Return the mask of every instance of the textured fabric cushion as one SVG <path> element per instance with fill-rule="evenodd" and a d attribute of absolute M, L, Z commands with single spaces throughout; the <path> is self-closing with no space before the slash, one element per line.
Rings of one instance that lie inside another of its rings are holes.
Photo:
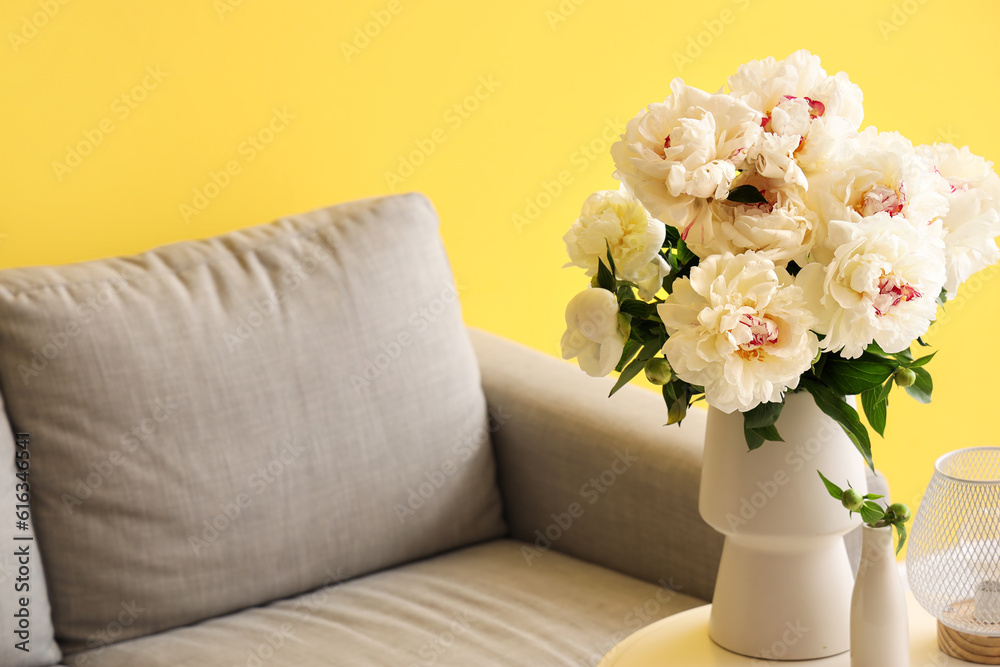
<path fill-rule="evenodd" d="M 269 667 L 336 666 L 396 667 L 530 665 L 583 667 L 595 665 L 617 642 L 647 623 L 703 603 L 665 585 L 649 584 L 551 551 L 529 565 L 522 554 L 522 542 L 499 540 L 343 584 L 330 586 L 300 597 L 156 635 L 81 654 L 67 661 L 79 667 L 169 667 L 189 665 L 228 667 L 261 664 Z"/>
<path fill-rule="evenodd" d="M 16 528 L 14 513 L 23 502 L 25 480 L 16 476 L 15 451 L 27 452 L 27 469 L 23 475 L 29 485 L 33 482 L 31 456 L 35 452 L 29 437 L 20 439 L 24 446 L 16 448 L 14 435 L 9 426 L 0 399 L 0 512 L 7 514 L 0 522 L 0 639 L 0 664 L 4 667 L 39 667 L 57 663 L 61 656 L 53 637 L 53 631 L 42 563 L 37 544 L 33 539 L 32 521 L 30 514 L 23 530 Z M 23 598 L 28 601 L 25 608 L 20 604 Z"/>
<path fill-rule="evenodd" d="M 208 240 L 176 244 L 134 257 L 52 268 L 0 271 L 0 381 L 13 428 L 31 433 L 36 527 L 47 574 L 55 632 L 66 653 L 158 631 L 323 586 L 332 568 L 349 578 L 504 533 L 478 369 L 463 322 L 434 212 L 424 197 L 406 195 L 345 204 Z"/>

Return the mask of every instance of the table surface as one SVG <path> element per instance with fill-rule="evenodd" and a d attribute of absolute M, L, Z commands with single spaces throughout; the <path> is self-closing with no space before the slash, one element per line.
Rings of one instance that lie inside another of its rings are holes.
<path fill-rule="evenodd" d="M 818 660 L 786 662 L 755 659 L 728 652 L 712 642 L 708 635 L 708 622 L 711 605 L 705 605 L 661 620 L 643 628 L 624 640 L 605 656 L 598 667 L 667 667 L 675 665 L 689 667 L 759 667 L 770 665 L 833 667 L 850 667 L 850 652 Z M 917 604 L 911 593 L 907 592 L 910 634 L 911 667 L 967 666 L 971 663 L 952 658 L 940 652 L 937 646 L 937 631 L 936 620 Z"/>

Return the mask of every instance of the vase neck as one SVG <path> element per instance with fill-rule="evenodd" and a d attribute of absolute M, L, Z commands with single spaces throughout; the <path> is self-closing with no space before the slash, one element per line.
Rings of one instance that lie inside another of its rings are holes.
<path fill-rule="evenodd" d="M 863 532 L 861 562 L 861 568 L 888 564 L 895 565 L 895 555 L 893 547 L 893 530 L 890 526 L 876 528 L 865 525 L 862 527 Z"/>

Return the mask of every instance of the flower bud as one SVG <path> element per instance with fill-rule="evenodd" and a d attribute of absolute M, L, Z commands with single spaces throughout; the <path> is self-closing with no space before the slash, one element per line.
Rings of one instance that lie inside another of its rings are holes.
<path fill-rule="evenodd" d="M 668 361 L 664 358 L 653 358 L 646 362 L 644 369 L 647 380 L 654 385 L 665 385 L 673 379 L 673 373 Z"/>
<path fill-rule="evenodd" d="M 887 509 L 888 512 L 893 514 L 897 522 L 907 522 L 911 517 L 911 512 L 908 506 L 902 503 L 892 503 Z"/>
<path fill-rule="evenodd" d="M 853 512 L 860 510 L 864 502 L 863 496 L 858 491 L 849 488 L 843 492 L 842 501 L 842 505 L 847 509 Z"/>
<path fill-rule="evenodd" d="M 908 368 L 900 368 L 894 373 L 894 378 L 896 385 L 903 388 L 912 386 L 916 380 L 916 375 L 914 371 Z"/>

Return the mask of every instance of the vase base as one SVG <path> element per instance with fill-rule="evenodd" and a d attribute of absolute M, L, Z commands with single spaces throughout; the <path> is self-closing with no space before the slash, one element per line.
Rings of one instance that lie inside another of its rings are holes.
<path fill-rule="evenodd" d="M 730 652 L 765 660 L 803 660 L 824 658 L 846 652 L 850 649 L 849 610 L 854 581 L 842 537 L 822 537 L 800 540 L 792 544 L 779 537 L 764 545 L 758 540 L 741 540 L 740 536 L 726 536 L 709 625 L 709 634 L 714 642 Z M 747 610 L 753 610 L 753 618 L 747 618 Z"/>

